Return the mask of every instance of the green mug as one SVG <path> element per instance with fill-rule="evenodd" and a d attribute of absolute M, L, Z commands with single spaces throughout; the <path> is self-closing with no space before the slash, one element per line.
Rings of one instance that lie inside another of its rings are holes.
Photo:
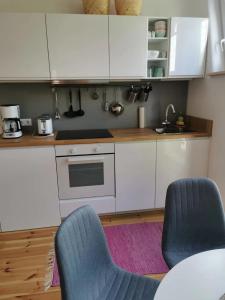
<path fill-rule="evenodd" d="M 153 77 L 164 77 L 164 68 L 162 67 L 155 67 L 154 70 Z"/>

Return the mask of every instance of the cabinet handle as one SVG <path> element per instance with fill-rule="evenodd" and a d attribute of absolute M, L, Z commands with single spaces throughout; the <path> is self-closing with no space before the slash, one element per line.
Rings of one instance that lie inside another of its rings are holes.
<path fill-rule="evenodd" d="M 80 157 L 82 158 L 68 158 L 67 161 L 68 164 L 78 164 L 93 163 L 102 163 L 104 161 L 104 157 L 99 157 L 95 159 L 93 158 L 84 158 Z"/>
<path fill-rule="evenodd" d="M 222 38 L 220 43 L 221 49 L 221 51 L 224 52 L 225 50 L 224 49 L 225 41 L 225 37 L 223 40 Z"/>

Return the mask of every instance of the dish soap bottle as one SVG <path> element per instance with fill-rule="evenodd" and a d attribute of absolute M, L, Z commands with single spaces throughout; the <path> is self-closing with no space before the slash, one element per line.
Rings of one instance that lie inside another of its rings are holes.
<path fill-rule="evenodd" d="M 180 111 L 178 118 L 176 122 L 176 125 L 179 129 L 181 132 L 183 130 L 185 126 L 184 117 L 182 113 Z"/>

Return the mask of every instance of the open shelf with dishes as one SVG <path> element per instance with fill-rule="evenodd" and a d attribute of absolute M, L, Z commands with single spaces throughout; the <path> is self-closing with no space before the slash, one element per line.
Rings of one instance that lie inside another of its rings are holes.
<path fill-rule="evenodd" d="M 147 64 L 148 68 L 147 77 L 151 79 L 159 79 L 167 77 L 166 71 L 167 69 L 167 60 L 149 60 Z"/>
<path fill-rule="evenodd" d="M 169 44 L 169 37 L 170 19 L 166 18 L 148 18 L 148 44 L 147 67 L 147 77 L 150 79 L 162 79 L 167 77 L 168 71 Z"/>
<path fill-rule="evenodd" d="M 169 59 L 165 58 L 148 58 L 148 61 L 166 61 Z"/>
<path fill-rule="evenodd" d="M 157 43 L 165 41 L 168 41 L 168 38 L 148 38 L 148 41 L 151 43 Z"/>

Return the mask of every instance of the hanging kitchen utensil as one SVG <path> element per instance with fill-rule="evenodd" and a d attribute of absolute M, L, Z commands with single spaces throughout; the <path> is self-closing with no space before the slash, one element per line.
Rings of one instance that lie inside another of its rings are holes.
<path fill-rule="evenodd" d="M 128 102 L 132 103 L 136 102 L 137 99 L 139 94 L 139 90 L 132 85 L 128 93 Z"/>
<path fill-rule="evenodd" d="M 110 106 L 110 109 L 111 113 L 115 115 L 116 116 L 117 116 L 121 115 L 124 111 L 124 106 L 120 103 L 117 102 L 113 104 Z"/>
<path fill-rule="evenodd" d="M 150 92 L 152 91 L 152 86 L 150 82 L 149 84 L 148 84 L 144 87 L 142 87 L 142 88 L 139 99 L 140 101 L 147 102 L 149 97 Z"/>
<path fill-rule="evenodd" d="M 76 116 L 79 117 L 84 116 L 85 112 L 82 110 L 81 103 L 81 98 L 82 96 L 81 89 L 79 89 L 78 92 L 79 108 L 80 109 L 74 112 L 76 112 Z"/>
<path fill-rule="evenodd" d="M 98 100 L 99 99 L 99 95 L 96 88 L 95 88 L 93 93 L 92 94 L 92 99 L 94 100 Z"/>
<path fill-rule="evenodd" d="M 57 92 L 55 88 L 52 88 L 52 93 L 54 94 L 55 102 L 55 111 L 54 118 L 57 120 L 61 119 L 61 117 L 58 106 L 58 96 Z"/>
<path fill-rule="evenodd" d="M 120 103 L 117 101 L 117 89 L 116 87 L 114 91 L 115 95 L 115 102 L 110 105 L 110 112 L 116 116 L 120 116 L 124 111 L 124 106 Z"/>
<path fill-rule="evenodd" d="M 110 111 L 109 110 L 110 105 L 108 101 L 107 100 L 107 92 L 106 88 L 104 88 L 103 93 L 103 110 L 106 112 Z"/>
<path fill-rule="evenodd" d="M 77 113 L 73 110 L 73 98 L 72 91 L 70 88 L 69 95 L 70 105 L 68 111 L 64 113 L 64 117 L 65 116 L 68 118 L 72 118 L 76 117 Z"/>

